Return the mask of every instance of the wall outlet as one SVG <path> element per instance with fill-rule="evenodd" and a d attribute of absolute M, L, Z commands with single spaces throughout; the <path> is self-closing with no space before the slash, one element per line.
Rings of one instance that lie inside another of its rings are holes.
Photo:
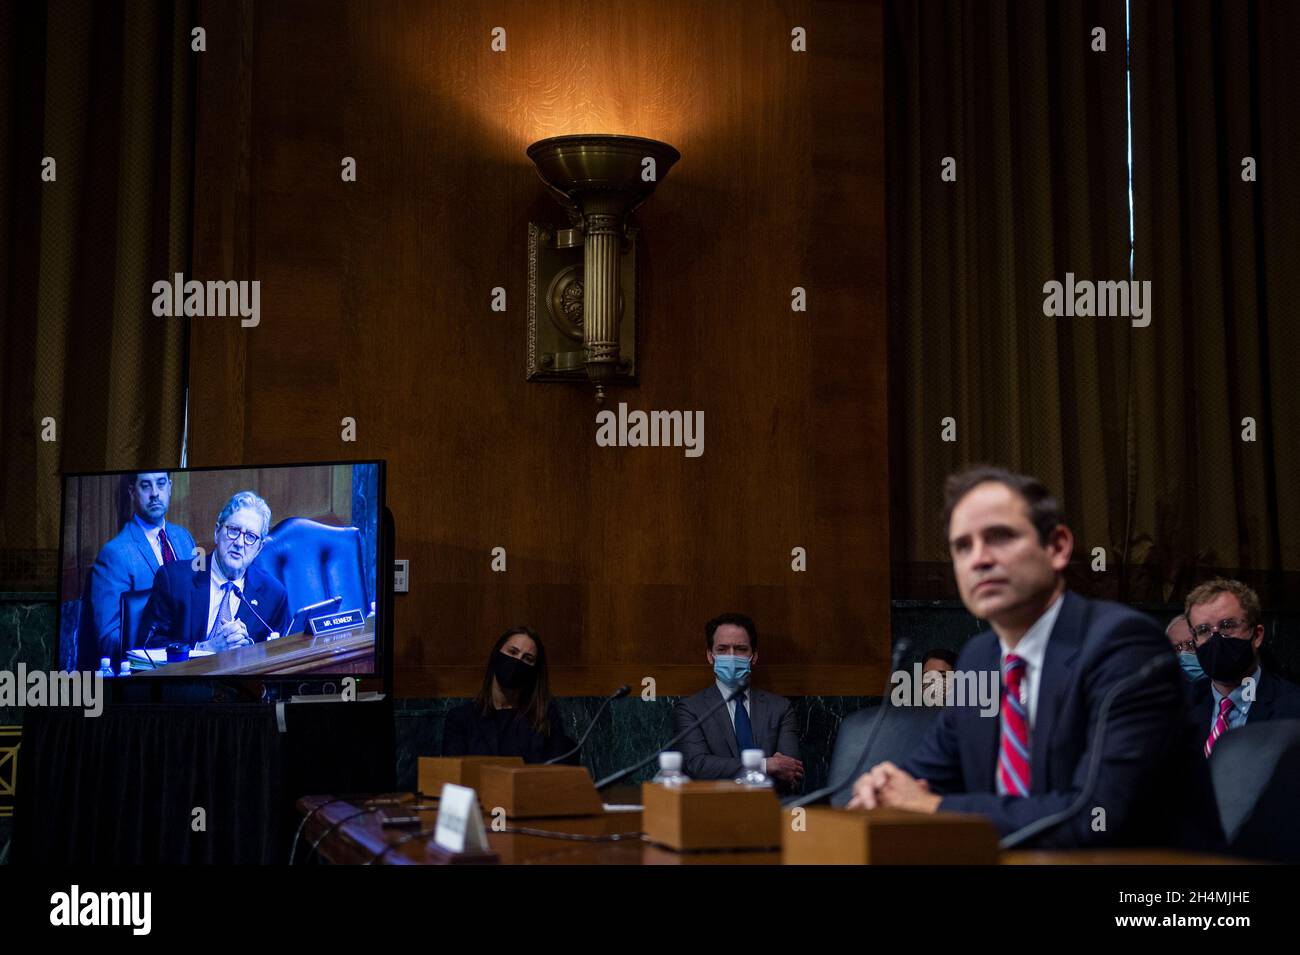
<path fill-rule="evenodd" d="M 409 590 L 409 560 L 394 560 L 394 593 L 407 593 Z"/>

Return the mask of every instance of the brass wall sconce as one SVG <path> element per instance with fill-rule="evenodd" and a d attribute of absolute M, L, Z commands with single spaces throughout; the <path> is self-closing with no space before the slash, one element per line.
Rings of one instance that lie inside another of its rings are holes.
<path fill-rule="evenodd" d="M 671 145 L 640 137 L 587 134 L 548 138 L 532 144 L 526 151 L 547 188 L 567 214 L 571 228 L 529 223 L 528 380 L 555 381 L 591 380 L 598 403 L 603 402 L 607 385 L 636 383 L 636 226 L 630 221 L 631 213 L 647 199 L 681 155 Z"/>

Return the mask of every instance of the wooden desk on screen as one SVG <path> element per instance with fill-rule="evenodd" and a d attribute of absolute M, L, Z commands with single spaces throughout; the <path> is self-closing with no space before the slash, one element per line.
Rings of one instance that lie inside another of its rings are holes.
<path fill-rule="evenodd" d="M 335 674 L 358 673 L 373 673 L 375 660 L 375 616 L 369 616 L 362 630 L 339 634 L 314 637 L 307 634 L 297 634 L 188 660 L 165 664 L 155 669 L 135 669 L 132 676 L 183 676 L 187 677 L 299 675 L 317 672 Z"/>
<path fill-rule="evenodd" d="M 780 851 L 677 852 L 652 845 L 640 839 L 642 816 L 640 812 L 606 812 L 599 816 L 509 820 L 510 828 L 593 837 L 621 836 L 618 841 L 573 841 L 515 832 L 492 832 L 490 815 L 484 815 L 489 844 L 502 864 L 635 865 L 716 865 L 721 864 L 780 865 Z M 415 830 L 383 829 L 378 811 L 358 815 L 363 800 L 334 801 L 328 796 L 309 796 L 297 801 L 298 812 L 309 818 L 301 836 L 296 859 L 304 861 L 312 844 L 325 835 L 317 851 L 321 858 L 335 864 L 364 864 L 382 854 L 381 864 L 419 865 L 433 862 L 425 847 L 436 822 L 436 800 L 429 800 L 420 814 L 428 817 L 426 834 L 384 851 Z M 1247 860 L 1158 849 L 1109 850 L 1013 851 L 1002 854 L 1002 865 L 1190 865 L 1241 864 Z M 636 797 L 634 791 L 609 797 L 617 802 Z"/>

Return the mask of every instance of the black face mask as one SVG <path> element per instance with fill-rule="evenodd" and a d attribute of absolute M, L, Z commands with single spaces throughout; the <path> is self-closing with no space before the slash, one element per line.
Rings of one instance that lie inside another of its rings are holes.
<path fill-rule="evenodd" d="M 493 662 L 493 673 L 501 689 L 513 691 L 515 690 L 526 691 L 531 688 L 536 679 L 536 667 L 527 663 L 520 659 L 498 651 Z"/>
<path fill-rule="evenodd" d="M 1196 656 L 1206 674 L 1214 680 L 1223 683 L 1236 683 L 1254 670 L 1255 660 L 1252 640 L 1229 637 L 1221 633 L 1215 633 L 1196 649 Z"/>

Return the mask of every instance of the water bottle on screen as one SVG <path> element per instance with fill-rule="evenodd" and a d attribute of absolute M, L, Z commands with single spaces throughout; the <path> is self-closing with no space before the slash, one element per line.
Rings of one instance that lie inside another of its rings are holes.
<path fill-rule="evenodd" d="M 131 663 L 126 658 L 121 661 L 119 677 L 129 677 L 132 673 Z"/>
<path fill-rule="evenodd" d="M 115 675 L 111 665 L 111 660 L 107 657 L 103 657 L 100 662 L 99 675 L 105 678 L 111 678 Z"/>
<path fill-rule="evenodd" d="M 765 755 L 762 749 L 747 749 L 742 752 L 742 772 L 734 781 L 739 784 L 757 788 L 773 788 L 773 782 L 762 770 Z"/>
<path fill-rule="evenodd" d="M 670 787 L 679 786 L 691 780 L 682 770 L 683 757 L 680 752 L 669 751 L 658 754 L 659 771 L 651 782 Z"/>

